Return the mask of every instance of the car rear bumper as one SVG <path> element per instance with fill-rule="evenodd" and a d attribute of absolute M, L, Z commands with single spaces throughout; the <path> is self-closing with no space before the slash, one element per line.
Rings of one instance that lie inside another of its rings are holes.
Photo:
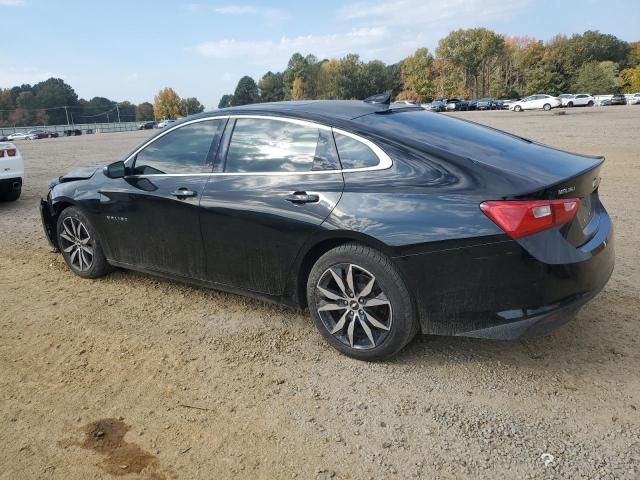
<path fill-rule="evenodd" d="M 552 249 L 556 258 L 550 262 L 540 261 L 538 253 L 530 245 L 503 237 L 502 241 L 479 242 L 474 245 L 399 258 L 395 259 L 414 294 L 423 334 L 467 336 L 500 339 L 511 339 L 544 334 L 574 318 L 581 308 L 604 288 L 614 270 L 614 252 L 613 229 L 609 216 L 604 212 L 597 235 L 564 260 L 560 254 L 562 248 L 554 249 L 550 237 L 530 238 L 530 242 L 537 242 L 541 249 Z"/>
<path fill-rule="evenodd" d="M 0 192 L 6 192 L 18 190 L 22 189 L 22 177 L 18 176 L 19 177 L 13 176 L 12 177 L 4 178 L 0 177 Z M 14 176 L 15 172 L 12 172 Z"/>

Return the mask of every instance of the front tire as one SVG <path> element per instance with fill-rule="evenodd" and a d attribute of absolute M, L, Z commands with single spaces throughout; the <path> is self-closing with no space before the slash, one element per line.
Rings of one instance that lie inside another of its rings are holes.
<path fill-rule="evenodd" d="M 310 312 L 317 328 L 328 343 L 343 354 L 358 359 L 372 361 L 383 359 L 396 354 L 413 339 L 419 328 L 410 294 L 392 261 L 377 250 L 359 244 L 349 243 L 330 250 L 317 260 L 311 271 L 307 283 L 307 299 Z"/>
<path fill-rule="evenodd" d="M 520 105 L 516 105 L 514 108 L 514 111 L 517 112 L 522 112 L 523 109 L 522 108 Z"/>
<path fill-rule="evenodd" d="M 589 101 L 588 104 L 589 107 L 593 107 L 594 106 L 594 102 L 593 101 Z"/>
<path fill-rule="evenodd" d="M 68 267 L 77 275 L 83 278 L 98 278 L 109 273 L 114 269 L 108 263 L 105 257 L 96 231 L 86 215 L 79 208 L 71 206 L 62 211 L 58 218 L 57 225 L 58 246 Z"/>

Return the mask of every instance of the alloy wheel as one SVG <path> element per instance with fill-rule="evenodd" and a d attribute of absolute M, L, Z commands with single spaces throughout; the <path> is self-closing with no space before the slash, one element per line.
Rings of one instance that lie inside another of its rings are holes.
<path fill-rule="evenodd" d="M 63 230 L 60 234 L 62 251 L 68 255 L 69 261 L 73 267 L 82 272 L 90 269 L 93 263 L 94 255 L 94 243 L 85 225 L 79 219 L 72 217 L 65 217 L 62 223 Z"/>
<path fill-rule="evenodd" d="M 380 345 L 387 337 L 392 326 L 393 314 L 391 303 L 384 293 L 375 276 L 360 266 L 349 263 L 341 263 L 328 268 L 321 276 L 316 287 L 319 300 L 316 305 L 317 311 L 327 331 L 342 343 L 352 348 L 359 349 L 371 349 Z"/>

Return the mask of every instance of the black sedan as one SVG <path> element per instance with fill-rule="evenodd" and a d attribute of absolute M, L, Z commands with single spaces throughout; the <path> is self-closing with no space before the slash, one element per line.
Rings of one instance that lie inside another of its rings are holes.
<path fill-rule="evenodd" d="M 626 96 L 623 94 L 614 94 L 611 98 L 609 105 L 626 105 L 627 103 Z"/>
<path fill-rule="evenodd" d="M 613 227 L 598 195 L 602 158 L 569 153 L 474 123 L 432 113 L 416 107 L 354 101 L 302 101 L 236 107 L 190 117 L 156 134 L 123 158 L 111 164 L 77 169 L 51 182 L 47 198 L 40 203 L 45 232 L 74 274 L 93 279 L 121 267 L 308 309 L 320 333 L 336 349 L 355 358 L 374 360 L 397 353 L 418 333 L 508 339 L 543 334 L 572 318 L 607 282 L 614 266 Z"/>
<path fill-rule="evenodd" d="M 145 122 L 144 122 L 138 126 L 138 130 L 144 130 L 153 129 L 157 128 L 158 122 L 154 121 L 147 121 Z"/>

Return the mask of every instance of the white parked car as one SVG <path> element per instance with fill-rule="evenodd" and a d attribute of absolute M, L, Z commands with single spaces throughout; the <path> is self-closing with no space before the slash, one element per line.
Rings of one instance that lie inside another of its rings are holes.
<path fill-rule="evenodd" d="M 640 104 L 640 93 L 635 93 L 630 97 L 629 104 Z"/>
<path fill-rule="evenodd" d="M 156 128 L 163 128 L 172 124 L 176 122 L 176 120 L 173 120 L 167 119 L 158 123 Z"/>
<path fill-rule="evenodd" d="M 38 139 L 38 135 L 33 133 L 18 132 L 12 134 L 7 137 L 9 141 L 20 140 L 31 140 Z"/>
<path fill-rule="evenodd" d="M 512 103 L 508 109 L 518 112 L 525 110 L 542 109 L 548 111 L 561 106 L 561 100 L 556 97 L 544 94 L 535 94 L 537 95 L 532 95 L 516 102 Z"/>
<path fill-rule="evenodd" d="M 589 94 L 574 94 L 576 95 L 561 96 L 562 107 L 587 106 L 594 106 L 595 102 L 595 98 Z"/>
<path fill-rule="evenodd" d="M 20 197 L 24 172 L 24 165 L 22 157 L 18 149 L 13 143 L 5 142 L 0 142 L 0 201 L 15 201 Z"/>

